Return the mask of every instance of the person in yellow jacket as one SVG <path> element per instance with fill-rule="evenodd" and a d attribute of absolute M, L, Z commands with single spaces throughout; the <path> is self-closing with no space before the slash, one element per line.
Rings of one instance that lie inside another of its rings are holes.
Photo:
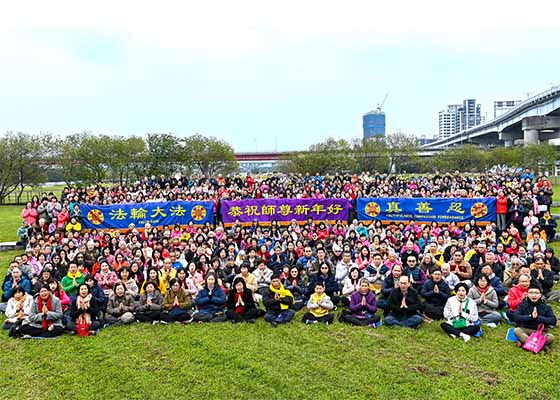
<path fill-rule="evenodd" d="M 302 322 L 306 324 L 313 324 L 322 322 L 328 325 L 332 323 L 334 319 L 334 313 L 330 312 L 334 307 L 334 305 L 329 296 L 325 294 L 325 288 L 319 281 L 315 285 L 314 292 L 310 297 L 307 304 L 307 311 L 302 318 Z"/>

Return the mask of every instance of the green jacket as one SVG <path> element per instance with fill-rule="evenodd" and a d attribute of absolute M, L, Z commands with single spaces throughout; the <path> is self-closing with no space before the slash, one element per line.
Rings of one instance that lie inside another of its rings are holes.
<path fill-rule="evenodd" d="M 69 297 L 77 294 L 77 290 L 79 285 L 85 282 L 85 275 L 81 273 L 80 277 L 76 277 L 76 286 L 73 285 L 73 278 L 72 278 L 67 275 L 62 278 L 61 283 L 62 286 L 64 291 L 66 292 Z"/>

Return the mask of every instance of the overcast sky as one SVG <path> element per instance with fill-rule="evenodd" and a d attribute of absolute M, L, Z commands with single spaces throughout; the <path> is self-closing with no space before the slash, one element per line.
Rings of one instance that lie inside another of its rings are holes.
<path fill-rule="evenodd" d="M 225 139 L 238 151 L 300 150 L 329 136 L 349 139 L 362 136 L 361 117 L 389 93 L 385 106 L 388 133 L 399 130 L 419 135 L 437 134 L 437 113 L 447 105 L 468 98 L 479 98 L 490 119 L 494 100 L 521 99 L 560 84 L 560 1 L 523 2 L 524 8 L 515 8 L 512 1 L 480 1 L 458 2 L 294 1 L 269 2 L 261 1 L 212 2 L 140 2 L 136 1 L 54 2 L 10 2 L 3 5 L 0 20 L 0 130 L 64 133 L 86 130 L 124 134 L 170 132 L 188 136 L 197 132 Z"/>

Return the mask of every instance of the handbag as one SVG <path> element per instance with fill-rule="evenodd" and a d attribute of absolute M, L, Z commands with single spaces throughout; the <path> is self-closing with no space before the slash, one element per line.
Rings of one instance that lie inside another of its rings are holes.
<path fill-rule="evenodd" d="M 540 352 L 543 348 L 546 343 L 546 337 L 543 333 L 544 329 L 544 324 L 539 324 L 537 331 L 533 332 L 528 338 L 524 344 L 523 347 L 525 350 L 530 351 L 536 354 Z"/>
<path fill-rule="evenodd" d="M 78 336 L 89 336 L 90 326 L 91 325 L 86 322 L 85 318 L 80 317 L 76 325 L 76 332 Z"/>
<path fill-rule="evenodd" d="M 467 327 L 467 322 L 465 318 L 461 316 L 459 316 L 452 321 L 452 324 L 453 328 L 458 329 L 462 329 Z M 468 310 L 469 298 L 466 299 L 465 305 L 462 311 L 465 312 Z"/>

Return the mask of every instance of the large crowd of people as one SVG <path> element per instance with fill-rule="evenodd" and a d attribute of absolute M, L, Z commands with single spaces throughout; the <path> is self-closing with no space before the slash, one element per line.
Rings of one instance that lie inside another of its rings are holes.
<path fill-rule="evenodd" d="M 524 169 L 470 177 L 464 174 L 409 177 L 362 175 L 307 176 L 278 174 L 262 177 L 244 176 L 190 177 L 147 177 L 133 185 L 65 188 L 60 196 L 48 192 L 28 203 L 21 213 L 23 223 L 16 233 L 26 250 L 10 262 L 4 280 L 0 309 L 7 316 L 3 326 L 14 337 L 52 337 L 67 332 L 91 336 L 104 327 L 139 322 L 155 324 L 209 322 L 253 323 L 261 317 L 272 326 L 289 323 L 301 309 L 303 323 L 344 323 L 375 328 L 381 324 L 414 328 L 439 320 L 443 331 L 451 337 L 467 341 L 481 333 L 481 325 L 493 328 L 504 322 L 515 324 L 515 334 L 521 345 L 542 323 L 547 331 L 557 324 L 549 302 L 560 300 L 560 292 L 552 288 L 560 278 L 560 262 L 548 244 L 555 239 L 556 223 L 550 212 L 552 185 L 546 177 Z M 367 225 L 351 214 L 348 221 L 312 221 L 282 225 L 274 220 L 268 227 L 259 224 L 224 226 L 219 218 L 220 201 L 254 198 L 349 198 L 354 208 L 358 197 L 491 197 L 497 197 L 496 222 L 480 227 L 475 221 L 462 225 L 409 221 L 384 226 L 379 220 Z M 216 204 L 216 224 L 136 228 L 105 231 L 83 229 L 80 204 L 112 204 L 177 200 L 211 200 Z M 554 338 L 547 332 L 547 349 Z"/>

